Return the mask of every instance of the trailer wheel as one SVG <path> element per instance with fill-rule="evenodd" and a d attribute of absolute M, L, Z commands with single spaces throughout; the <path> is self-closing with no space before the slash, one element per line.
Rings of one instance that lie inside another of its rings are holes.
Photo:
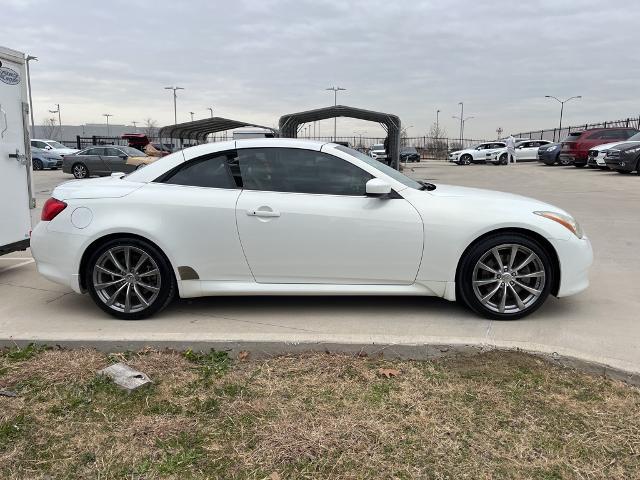
<path fill-rule="evenodd" d="M 83 179 L 88 177 L 89 173 L 88 169 L 84 163 L 77 163 L 72 166 L 72 172 L 75 178 L 78 179 Z"/>

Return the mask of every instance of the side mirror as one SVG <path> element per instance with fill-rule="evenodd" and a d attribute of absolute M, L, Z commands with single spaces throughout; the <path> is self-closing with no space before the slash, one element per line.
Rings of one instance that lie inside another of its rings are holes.
<path fill-rule="evenodd" d="M 366 195 L 373 197 L 382 197 L 391 193 L 391 186 L 383 180 L 377 178 L 373 178 L 366 183 Z"/>
<path fill-rule="evenodd" d="M 46 145 L 45 148 L 47 150 L 52 150 L 53 147 L 49 146 L 51 145 Z"/>
<path fill-rule="evenodd" d="M 120 157 L 120 158 L 124 160 L 125 160 L 129 157 L 128 156 L 123 154 L 118 156 Z"/>

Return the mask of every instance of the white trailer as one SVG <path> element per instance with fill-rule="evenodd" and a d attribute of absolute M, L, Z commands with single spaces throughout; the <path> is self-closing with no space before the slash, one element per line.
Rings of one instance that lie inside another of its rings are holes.
<path fill-rule="evenodd" d="M 0 255 L 19 250 L 24 250 L 29 247 L 31 228 L 31 209 L 36 207 L 33 195 L 31 169 L 31 156 L 28 125 L 28 103 L 24 54 L 4 47 L 0 47 Z"/>

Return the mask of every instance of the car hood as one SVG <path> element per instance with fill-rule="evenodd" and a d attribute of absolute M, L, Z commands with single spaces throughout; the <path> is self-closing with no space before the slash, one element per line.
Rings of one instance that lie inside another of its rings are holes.
<path fill-rule="evenodd" d="M 615 147 L 621 146 L 625 144 L 640 144 L 640 141 L 618 141 L 620 142 L 615 142 L 604 144 L 599 145 L 591 148 L 590 150 L 601 151 L 609 149 Z"/>
<path fill-rule="evenodd" d="M 131 193 L 144 185 L 144 183 L 134 182 L 129 181 L 120 174 L 116 176 L 68 181 L 56 187 L 52 193 L 53 197 L 60 200 L 73 199 L 117 198 L 125 196 Z"/>
<path fill-rule="evenodd" d="M 443 184 L 436 184 L 437 189 L 427 192 L 430 196 L 445 198 L 458 198 L 463 199 L 471 205 L 483 205 L 494 204 L 503 205 L 528 204 L 533 208 L 540 210 L 547 210 L 551 209 L 561 213 L 567 213 L 562 210 L 554 206 L 544 202 L 528 197 L 510 193 L 498 191 Z"/>
<path fill-rule="evenodd" d="M 54 149 L 48 151 L 59 155 L 70 155 L 79 152 L 79 150 L 75 149 L 68 148 L 64 149 L 60 148 L 62 149 Z"/>

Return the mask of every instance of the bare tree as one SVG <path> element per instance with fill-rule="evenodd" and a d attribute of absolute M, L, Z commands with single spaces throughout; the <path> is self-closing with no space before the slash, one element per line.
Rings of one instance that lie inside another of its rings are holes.
<path fill-rule="evenodd" d="M 158 126 L 157 128 L 158 123 L 157 121 L 151 118 L 147 118 L 144 122 L 144 127 L 143 132 L 151 139 L 152 137 L 156 137 L 158 133 Z"/>
<path fill-rule="evenodd" d="M 56 134 L 57 134 L 58 128 L 56 125 L 56 118 L 45 118 L 43 121 L 43 127 L 44 135 L 46 139 L 50 139 L 55 138 Z"/>
<path fill-rule="evenodd" d="M 426 146 L 427 152 L 434 156 L 436 159 L 445 157 L 447 153 L 447 133 L 445 129 L 438 124 L 434 122 L 431 126 L 429 131 L 427 144 Z"/>

